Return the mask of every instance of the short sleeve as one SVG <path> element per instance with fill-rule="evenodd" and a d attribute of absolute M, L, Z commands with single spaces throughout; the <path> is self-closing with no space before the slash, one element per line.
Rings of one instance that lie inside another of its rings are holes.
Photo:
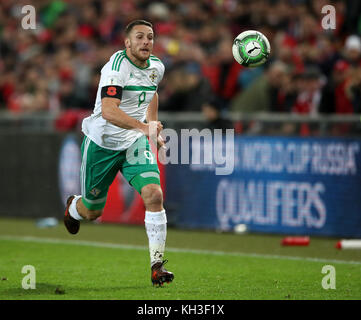
<path fill-rule="evenodd" d="M 159 66 L 158 70 L 159 74 L 158 85 L 162 80 L 164 75 L 165 69 L 165 67 L 163 63 L 161 62 L 160 61 Z"/>
<path fill-rule="evenodd" d="M 113 85 L 117 86 L 124 87 L 127 80 L 128 74 L 125 63 L 122 63 L 124 58 L 121 54 L 117 54 L 112 56 L 107 65 L 102 71 L 101 76 L 101 87 L 106 86 Z"/>
<path fill-rule="evenodd" d="M 102 74 L 101 84 L 102 83 L 101 87 L 106 86 L 113 85 L 123 87 L 125 86 L 126 78 L 126 72 L 115 71 L 112 71 Z"/>

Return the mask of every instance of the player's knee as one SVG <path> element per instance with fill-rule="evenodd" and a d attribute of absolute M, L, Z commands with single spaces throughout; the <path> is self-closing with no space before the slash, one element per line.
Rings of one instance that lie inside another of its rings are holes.
<path fill-rule="evenodd" d="M 159 205 L 161 205 L 163 202 L 163 194 L 161 189 L 160 188 L 156 190 L 155 189 L 153 193 L 152 194 L 151 199 L 150 199 L 152 204 Z"/>
<path fill-rule="evenodd" d="M 148 185 L 144 187 L 142 191 L 142 197 L 144 202 L 146 206 L 155 205 L 162 205 L 163 201 L 163 194 L 161 189 L 159 185 Z"/>
<path fill-rule="evenodd" d="M 103 211 L 104 210 L 89 210 L 86 212 L 86 216 L 87 220 L 91 220 L 91 221 L 95 220 L 102 215 Z"/>

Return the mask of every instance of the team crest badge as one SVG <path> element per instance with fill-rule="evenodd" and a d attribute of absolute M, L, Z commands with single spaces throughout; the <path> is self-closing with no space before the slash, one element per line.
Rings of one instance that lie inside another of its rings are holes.
<path fill-rule="evenodd" d="M 158 75 L 157 74 L 155 70 L 154 69 L 150 75 L 149 74 L 149 78 L 150 78 L 152 82 L 156 82 L 155 81 Z"/>
<path fill-rule="evenodd" d="M 102 191 L 98 190 L 100 189 L 94 188 L 90 191 L 90 195 L 91 194 L 95 197 L 97 197 L 100 193 Z"/>

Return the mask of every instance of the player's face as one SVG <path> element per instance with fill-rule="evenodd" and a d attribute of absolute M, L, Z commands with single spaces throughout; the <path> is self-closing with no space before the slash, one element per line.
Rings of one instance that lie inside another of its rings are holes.
<path fill-rule="evenodd" d="M 146 61 L 149 57 L 153 49 L 154 34 L 152 29 L 148 26 L 142 25 L 138 25 L 133 27 L 132 31 L 130 32 L 129 37 L 126 42 L 126 44 L 130 51 L 133 56 L 137 59 L 141 61 Z"/>

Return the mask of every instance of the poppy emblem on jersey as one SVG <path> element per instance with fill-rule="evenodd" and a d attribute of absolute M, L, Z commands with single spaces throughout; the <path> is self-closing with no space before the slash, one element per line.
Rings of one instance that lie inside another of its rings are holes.
<path fill-rule="evenodd" d="M 149 77 L 152 81 L 153 82 L 156 80 L 157 76 L 156 72 L 153 70 Z"/>
<path fill-rule="evenodd" d="M 111 96 L 112 96 L 116 95 L 117 91 L 116 93 L 116 88 L 114 87 L 108 87 L 107 94 Z"/>

